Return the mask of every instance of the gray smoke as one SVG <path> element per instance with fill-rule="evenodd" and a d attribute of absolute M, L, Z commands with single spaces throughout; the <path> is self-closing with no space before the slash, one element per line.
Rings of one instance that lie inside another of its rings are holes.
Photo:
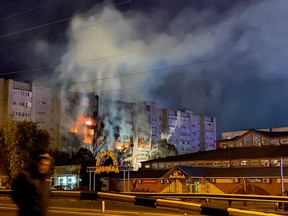
<path fill-rule="evenodd" d="M 196 114 L 201 115 L 216 116 L 218 124 L 218 132 L 252 128 L 275 127 L 287 124 L 285 112 L 288 108 L 286 92 L 288 90 L 286 70 L 287 66 L 287 42 L 288 30 L 286 26 L 288 2 L 284 0 L 274 0 L 272 1 L 259 1 L 242 5 L 238 4 L 222 13 L 213 5 L 199 9 L 192 6 L 180 8 L 176 13 L 169 17 L 161 6 L 152 14 L 129 11 L 121 12 L 109 5 L 102 8 L 93 8 L 86 17 L 75 16 L 68 31 L 69 41 L 68 51 L 62 56 L 62 61 L 59 70 L 61 80 L 72 80 L 79 83 L 72 88 L 84 91 L 93 91 L 110 99 L 117 99 L 133 101 L 150 100 L 161 106 L 173 109 L 185 108 L 191 110 Z M 134 73 L 139 73 L 133 76 L 126 76 Z"/>

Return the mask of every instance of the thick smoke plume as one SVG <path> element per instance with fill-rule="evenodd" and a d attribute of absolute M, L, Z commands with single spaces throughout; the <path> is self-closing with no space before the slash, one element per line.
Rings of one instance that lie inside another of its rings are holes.
<path fill-rule="evenodd" d="M 253 128 L 274 127 L 287 125 L 286 112 L 288 107 L 287 84 L 287 47 L 288 29 L 286 25 L 288 4 L 287 0 L 274 0 L 272 1 L 258 1 L 251 3 L 236 4 L 230 8 L 221 11 L 213 4 L 202 7 L 191 6 L 177 8 L 178 12 L 170 13 L 168 4 L 150 11 L 141 13 L 132 11 L 120 12 L 110 5 L 100 8 L 93 8 L 86 17 L 80 16 L 75 16 L 68 31 L 69 43 L 68 51 L 62 57 L 62 61 L 59 67 L 61 81 L 67 80 L 78 83 L 72 87 L 79 90 L 92 91 L 107 98 L 133 101 L 146 100 L 153 101 L 163 107 L 174 109 L 184 108 L 191 110 L 196 114 L 214 116 L 218 119 L 218 131 L 227 131 Z"/>

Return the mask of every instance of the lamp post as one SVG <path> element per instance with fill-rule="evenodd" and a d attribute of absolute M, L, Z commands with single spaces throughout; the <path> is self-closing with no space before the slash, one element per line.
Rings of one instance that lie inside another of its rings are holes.
<path fill-rule="evenodd" d="M 281 194 L 283 197 L 284 193 L 284 186 L 283 171 L 283 160 L 281 157 L 280 162 L 280 170 L 281 184 Z"/>

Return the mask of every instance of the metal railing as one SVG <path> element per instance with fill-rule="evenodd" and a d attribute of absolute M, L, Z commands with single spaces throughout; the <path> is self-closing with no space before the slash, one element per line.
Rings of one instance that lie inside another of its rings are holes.
<path fill-rule="evenodd" d="M 209 201 L 210 200 L 226 200 L 231 202 L 236 201 L 246 201 L 263 202 L 284 203 L 288 203 L 288 196 L 279 196 L 261 195 L 257 195 L 237 194 L 222 194 L 194 193 L 149 193 L 130 192 L 122 193 L 122 194 L 133 195 L 144 195 L 157 198 L 161 198 L 165 197 L 182 199 L 205 199 Z"/>

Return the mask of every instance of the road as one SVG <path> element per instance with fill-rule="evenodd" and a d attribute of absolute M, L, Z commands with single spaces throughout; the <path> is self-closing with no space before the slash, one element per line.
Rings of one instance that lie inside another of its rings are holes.
<path fill-rule="evenodd" d="M 105 201 L 105 212 L 102 211 L 102 201 L 77 200 L 69 199 L 50 199 L 50 212 L 49 216 L 54 216 L 83 215 L 90 216 L 94 215 L 101 216 L 105 215 L 116 216 L 126 215 L 131 216 L 135 216 L 139 215 L 144 216 L 183 216 L 186 212 L 186 216 L 201 215 L 199 212 L 190 212 L 182 210 L 171 209 L 159 207 L 155 208 L 150 207 L 136 206 L 133 204 L 123 202 L 113 201 Z M 233 202 L 231 207 L 241 209 L 271 212 L 275 213 L 275 204 L 271 203 L 261 203 L 249 202 L 248 206 L 243 207 L 243 202 Z M 0 198 L 0 216 L 17 216 L 17 207 L 13 203 L 10 198 Z M 210 203 L 210 207 L 211 206 L 227 208 L 228 206 L 227 201 L 214 201 Z M 283 212 L 276 212 L 278 213 L 288 215 Z"/>
<path fill-rule="evenodd" d="M 49 216 L 65 216 L 72 215 L 99 216 L 105 215 L 116 216 L 122 216 L 126 215 L 131 216 L 135 216 L 139 215 L 144 216 L 183 216 L 186 212 L 186 216 L 201 215 L 199 212 L 187 212 L 179 210 L 164 208 L 159 207 L 155 208 L 148 207 L 136 206 L 133 204 L 117 202 L 109 201 L 105 201 L 105 211 L 103 212 L 101 208 L 103 202 L 99 201 L 85 201 L 61 199 L 51 199 L 50 202 L 50 212 Z M 17 209 L 10 199 L 6 198 L 0 198 L 0 216 L 17 216 Z"/>

